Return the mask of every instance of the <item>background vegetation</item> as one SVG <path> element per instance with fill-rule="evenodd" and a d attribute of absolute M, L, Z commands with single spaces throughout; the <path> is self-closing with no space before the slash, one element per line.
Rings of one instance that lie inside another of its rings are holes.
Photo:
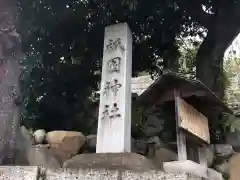
<path fill-rule="evenodd" d="M 58 2 L 51 0 L 18 0 L 19 18 L 19 29 L 22 35 L 22 45 L 25 56 L 23 63 L 22 86 L 25 110 L 23 114 L 23 123 L 32 128 L 43 128 L 47 130 L 58 129 L 65 129 L 80 130 L 84 132 L 93 132 L 91 128 L 95 122 L 91 109 L 97 106 L 98 98 L 95 92 L 98 90 L 100 77 L 104 32 L 104 26 L 120 22 L 127 22 L 133 33 L 133 77 L 144 71 L 151 74 L 161 73 L 155 63 L 163 69 L 169 69 L 187 74 L 192 77 L 198 78 L 216 93 L 222 99 L 226 85 L 223 66 L 223 57 L 226 49 L 239 32 L 240 2 L 232 0 L 228 1 L 200 0 L 166 0 L 162 1 L 126 0 L 59 0 Z M 198 40 L 186 41 L 186 37 L 197 37 Z M 221 117 L 217 113 L 216 118 Z"/>

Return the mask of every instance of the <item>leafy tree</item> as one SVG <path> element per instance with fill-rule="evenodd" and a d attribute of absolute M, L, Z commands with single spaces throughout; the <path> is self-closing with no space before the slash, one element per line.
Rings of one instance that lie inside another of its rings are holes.
<path fill-rule="evenodd" d="M 226 132 L 230 132 L 228 131 L 234 132 L 235 130 L 239 131 L 240 129 L 240 124 L 239 117 L 235 115 L 235 114 L 239 114 L 239 106 L 240 102 L 239 89 L 240 88 L 239 84 L 240 80 L 239 76 L 240 64 L 240 59 L 238 56 L 234 55 L 232 57 L 232 52 L 230 52 L 230 53 L 226 58 L 224 62 L 224 70 L 226 77 L 226 84 L 225 95 L 224 100 L 233 111 L 234 115 L 225 115 L 223 118 L 223 125 L 225 129 Z"/>
<path fill-rule="evenodd" d="M 156 60 L 163 59 L 159 64 L 165 68 L 169 68 L 176 71 L 180 68 L 178 58 L 180 55 L 179 48 L 179 44 L 176 37 L 199 36 L 203 37 L 203 41 L 196 53 L 196 76 L 201 80 L 221 97 L 223 96 L 223 92 L 224 86 L 220 80 L 223 76 L 223 56 L 225 50 L 238 33 L 240 24 L 238 22 L 240 6 L 239 2 L 234 0 L 226 1 L 200 0 L 202 1 L 179 0 L 161 1 L 153 0 L 150 2 L 142 0 L 116 0 L 112 1 L 106 0 L 99 1 L 93 0 L 78 1 L 62 0 L 57 2 L 52 0 L 18 0 L 21 23 L 21 32 L 23 36 L 23 46 L 24 50 L 27 54 L 26 59 L 27 64 L 34 59 L 33 65 L 27 65 L 25 69 L 29 78 L 24 77 L 25 85 L 31 89 L 25 90 L 26 94 L 26 101 L 27 112 L 24 119 L 34 119 L 39 122 L 40 119 L 43 128 L 55 128 L 57 121 L 60 129 L 67 126 L 65 121 L 72 121 L 76 118 L 77 114 L 87 108 L 85 104 L 86 97 L 90 97 L 92 92 L 98 88 L 99 77 L 101 68 L 101 63 L 103 44 L 104 27 L 110 24 L 121 22 L 127 22 L 132 30 L 133 34 L 133 75 L 137 75 L 138 72 L 147 71 L 152 73 L 156 71 Z M 50 121 L 55 123 L 49 127 Z"/>

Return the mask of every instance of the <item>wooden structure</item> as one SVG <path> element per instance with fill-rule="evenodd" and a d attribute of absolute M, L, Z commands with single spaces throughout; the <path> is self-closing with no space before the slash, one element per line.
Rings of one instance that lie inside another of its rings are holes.
<path fill-rule="evenodd" d="M 157 108 L 167 102 L 172 102 L 175 106 L 176 134 L 178 156 L 178 160 L 177 165 L 181 168 L 184 166 L 191 166 L 190 168 L 195 167 L 197 173 L 206 174 L 202 176 L 207 178 L 207 162 L 205 158 L 205 150 L 204 146 L 210 143 L 210 137 L 209 126 L 214 120 L 212 115 L 220 115 L 222 112 L 231 114 L 232 112 L 211 90 L 204 85 L 201 81 L 197 80 L 188 79 L 175 73 L 170 72 L 164 74 L 159 78 L 143 93 L 138 97 L 138 101 L 141 105 L 147 109 Z M 186 141 L 191 141 L 198 150 L 198 152 L 193 152 L 198 154 L 198 162 L 196 163 L 188 160 L 187 149 Z M 174 168 L 177 162 L 173 163 L 167 164 Z M 211 172 L 215 172 L 212 169 Z M 199 169 L 203 168 L 202 171 Z"/>

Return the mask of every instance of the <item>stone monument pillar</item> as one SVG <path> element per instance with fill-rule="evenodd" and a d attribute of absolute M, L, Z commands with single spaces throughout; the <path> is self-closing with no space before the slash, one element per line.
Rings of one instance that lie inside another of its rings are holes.
<path fill-rule="evenodd" d="M 17 128 L 19 127 L 20 113 L 19 109 L 21 104 L 20 91 L 19 77 L 21 73 L 20 69 L 21 45 L 20 35 L 17 33 L 16 26 L 17 6 L 14 0 L 2 0 L 0 3 L 0 140 L 0 165 L 5 165 L 14 164 L 14 153 L 15 145 L 17 134 Z"/>
<path fill-rule="evenodd" d="M 103 51 L 102 76 L 101 82 L 100 101 L 98 123 L 97 142 L 96 153 L 112 153 L 131 152 L 131 88 L 132 66 L 132 34 L 126 22 L 120 24 L 112 25 L 105 28 L 104 47 Z"/>

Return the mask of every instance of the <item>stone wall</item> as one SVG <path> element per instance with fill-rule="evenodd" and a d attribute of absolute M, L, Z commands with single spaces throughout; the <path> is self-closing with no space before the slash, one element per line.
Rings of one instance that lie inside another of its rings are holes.
<path fill-rule="evenodd" d="M 160 171 L 150 171 L 146 172 L 132 171 L 122 170 L 124 171 L 117 170 L 95 169 L 81 169 L 77 170 L 63 169 L 46 169 L 35 166 L 31 166 L 27 167 L 28 166 L 16 167 L 9 166 L 3 167 L 3 165 L 0 169 L 0 178 L 6 180 L 62 180 L 60 179 L 68 180 L 72 180 L 76 179 L 81 180 L 94 180 L 98 179 L 105 180 L 139 180 L 137 179 L 146 180 L 187 180 L 188 175 L 185 173 L 168 173 Z M 188 180 L 193 180 L 197 177 L 192 177 L 192 178 Z"/>

